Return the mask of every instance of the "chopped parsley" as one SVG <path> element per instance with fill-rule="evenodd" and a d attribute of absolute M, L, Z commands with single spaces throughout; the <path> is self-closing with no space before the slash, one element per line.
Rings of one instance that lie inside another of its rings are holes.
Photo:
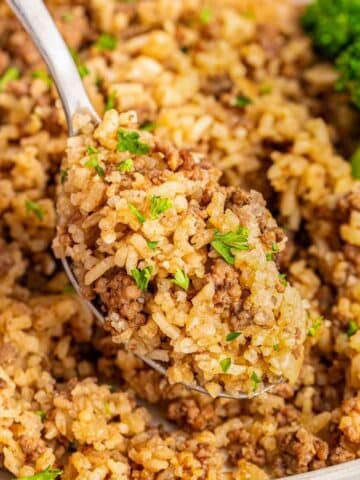
<path fill-rule="evenodd" d="M 112 416 L 112 413 L 111 408 L 109 402 L 106 401 L 104 404 L 104 407 L 106 415 L 111 416 Z"/>
<path fill-rule="evenodd" d="M 323 322 L 323 318 L 320 316 L 316 318 L 313 323 L 309 330 L 307 335 L 310 337 L 314 337 L 321 326 L 322 326 Z"/>
<path fill-rule="evenodd" d="M 207 24 L 213 19 L 214 15 L 213 11 L 208 7 L 206 7 L 202 9 L 200 13 L 199 18 L 202 24 L 206 25 Z"/>
<path fill-rule="evenodd" d="M 138 288 L 142 291 L 146 291 L 153 271 L 153 267 L 152 266 L 148 266 L 143 269 L 135 269 L 131 270 L 131 274 L 135 281 Z"/>
<path fill-rule="evenodd" d="M 115 108 L 116 104 L 116 92 L 114 91 L 112 91 L 107 98 L 105 105 L 105 111 L 107 111 Z"/>
<path fill-rule="evenodd" d="M 287 277 L 286 279 L 286 274 L 280 274 L 278 275 L 279 281 L 280 281 L 282 285 L 287 286 L 288 284 Z"/>
<path fill-rule="evenodd" d="M 226 373 L 229 369 L 231 365 L 231 358 L 228 357 L 223 359 L 219 362 L 222 372 Z"/>
<path fill-rule="evenodd" d="M 266 260 L 269 261 L 273 261 L 275 256 L 275 254 L 279 252 L 279 248 L 277 244 L 278 243 L 273 243 L 272 246 L 271 252 L 266 253 Z"/>
<path fill-rule="evenodd" d="M 279 352 L 280 348 L 280 347 L 279 343 L 277 343 L 273 345 L 273 347 L 274 351 Z"/>
<path fill-rule="evenodd" d="M 232 331 L 234 332 L 230 332 L 226 337 L 226 341 L 230 342 L 234 340 L 240 336 L 243 333 L 239 331 Z"/>
<path fill-rule="evenodd" d="M 68 175 L 68 171 L 64 169 L 61 169 L 60 172 L 60 178 L 61 184 L 64 184 L 67 179 Z"/>
<path fill-rule="evenodd" d="M 29 213 L 34 213 L 34 214 L 38 219 L 38 220 L 42 221 L 44 217 L 44 215 L 43 211 L 39 205 L 35 202 L 34 201 L 26 200 L 25 204 L 26 210 Z"/>
<path fill-rule="evenodd" d="M 52 84 L 52 79 L 46 71 L 44 70 L 39 69 L 32 72 L 32 78 L 39 79 L 41 80 L 49 86 L 53 85 Z"/>
<path fill-rule="evenodd" d="M 350 159 L 351 169 L 352 178 L 360 180 L 360 148 L 358 148 L 351 157 Z"/>
<path fill-rule="evenodd" d="M 350 337 L 356 334 L 359 329 L 359 327 L 356 321 L 351 319 L 348 325 L 347 333 L 348 337 Z"/>
<path fill-rule="evenodd" d="M 20 72 L 18 68 L 14 67 L 9 67 L 0 78 L 0 92 L 3 91 L 6 86 L 10 81 L 17 80 L 20 76 Z"/>
<path fill-rule="evenodd" d="M 103 33 L 98 38 L 94 45 L 99 49 L 102 50 L 107 50 L 111 51 L 116 49 L 117 44 L 117 40 L 114 36 L 109 34 Z"/>
<path fill-rule="evenodd" d="M 220 233 L 216 230 L 214 233 L 214 239 L 211 243 L 211 246 L 224 258 L 226 262 L 232 265 L 235 263 L 235 257 L 231 250 L 233 249 L 236 251 L 244 251 L 249 250 L 248 239 L 249 232 L 247 228 L 240 226 L 236 232 L 230 232 L 223 234 Z"/>
<path fill-rule="evenodd" d="M 121 171 L 122 172 L 130 172 L 132 171 L 134 166 L 131 158 L 129 158 L 125 160 L 116 165 L 117 170 Z"/>
<path fill-rule="evenodd" d="M 155 250 L 159 242 L 157 241 L 147 241 L 147 244 L 148 248 L 152 249 L 150 250 Z"/>
<path fill-rule="evenodd" d="M 149 121 L 145 121 L 140 125 L 140 129 L 143 130 L 147 131 L 152 132 L 156 129 L 156 123 Z"/>
<path fill-rule="evenodd" d="M 98 151 L 97 147 L 90 145 L 87 148 L 87 153 L 90 155 L 97 154 L 98 152 Z"/>
<path fill-rule="evenodd" d="M 117 150 L 121 152 L 129 152 L 135 154 L 145 154 L 149 153 L 150 149 L 149 145 L 140 141 L 139 139 L 140 137 L 139 133 L 134 131 L 128 131 L 121 129 L 118 132 L 118 139 Z"/>
<path fill-rule="evenodd" d="M 259 87 L 259 91 L 260 95 L 266 95 L 271 93 L 273 89 L 272 85 L 267 83 L 264 83 Z"/>
<path fill-rule="evenodd" d="M 171 208 L 172 208 L 172 204 L 170 200 L 168 198 L 159 196 L 152 196 L 151 201 L 150 211 L 151 219 L 156 219 L 163 213 Z"/>
<path fill-rule="evenodd" d="M 83 78 L 88 75 L 90 74 L 90 72 L 88 68 L 85 64 L 80 63 L 79 56 L 79 55 L 74 49 L 70 48 L 70 52 L 76 65 L 77 66 L 80 77 Z"/>
<path fill-rule="evenodd" d="M 253 103 L 252 99 L 249 98 L 249 97 L 242 95 L 240 95 L 236 97 L 234 104 L 235 107 L 243 108 Z"/>
<path fill-rule="evenodd" d="M 72 285 L 70 284 L 67 285 L 63 287 L 65 288 L 62 289 L 62 293 L 65 294 L 75 294 L 76 292 L 76 291 Z"/>
<path fill-rule="evenodd" d="M 63 473 L 62 470 L 57 469 L 53 469 L 49 467 L 46 468 L 46 469 L 32 476 L 20 477 L 17 478 L 17 480 L 54 480 L 58 477 Z"/>
<path fill-rule="evenodd" d="M 98 160 L 95 155 L 94 155 L 90 157 L 90 159 L 86 162 L 85 162 L 84 166 L 88 168 L 93 168 L 100 177 L 104 177 L 105 175 L 105 171 L 103 167 L 102 168 L 98 161 Z"/>
<path fill-rule="evenodd" d="M 65 23 L 69 23 L 70 22 L 73 20 L 74 16 L 71 12 L 68 12 L 62 15 L 62 19 Z"/>
<path fill-rule="evenodd" d="M 34 411 L 34 414 L 40 417 L 42 421 L 46 416 L 46 413 L 45 412 L 41 410 L 36 410 L 38 411 Z"/>
<path fill-rule="evenodd" d="M 250 379 L 252 383 L 252 388 L 253 392 L 256 392 L 259 384 L 260 384 L 262 380 L 261 379 L 254 370 L 250 378 Z"/>
<path fill-rule="evenodd" d="M 174 284 L 185 290 L 187 290 L 190 284 L 190 280 L 187 274 L 182 270 L 177 270 L 175 273 L 174 278 L 172 281 Z"/>
<path fill-rule="evenodd" d="M 141 213 L 132 203 L 128 202 L 128 207 L 131 212 L 138 220 L 141 224 L 145 223 L 145 218 Z"/>

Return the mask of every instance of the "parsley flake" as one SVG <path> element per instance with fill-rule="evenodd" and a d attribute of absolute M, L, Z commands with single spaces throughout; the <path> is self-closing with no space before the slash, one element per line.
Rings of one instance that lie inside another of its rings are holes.
<path fill-rule="evenodd" d="M 150 250 L 155 250 L 159 242 L 157 241 L 147 241 L 147 244 L 148 248 L 152 249 Z"/>
<path fill-rule="evenodd" d="M 152 132 L 155 130 L 157 125 L 153 122 L 149 121 L 145 121 L 140 125 L 140 129 L 143 130 L 147 131 Z"/>
<path fill-rule="evenodd" d="M 54 480 L 58 477 L 63 473 L 62 470 L 57 469 L 53 469 L 49 467 L 46 468 L 46 469 L 32 476 L 20 477 L 17 478 L 17 480 Z"/>
<path fill-rule="evenodd" d="M 256 392 L 259 384 L 261 383 L 261 378 L 259 377 L 255 371 L 254 370 L 250 378 L 252 383 L 252 388 L 253 392 Z"/>
<path fill-rule="evenodd" d="M 100 165 L 96 157 L 97 156 L 91 156 L 89 160 L 86 162 L 85 162 L 84 166 L 88 168 L 93 168 L 100 177 L 104 177 L 105 176 L 105 172 L 104 168 Z"/>
<path fill-rule="evenodd" d="M 187 274 L 182 270 L 177 270 L 175 273 L 174 278 L 171 282 L 183 289 L 186 290 L 188 289 L 190 284 L 190 280 Z"/>
<path fill-rule="evenodd" d="M 116 165 L 117 170 L 121 171 L 122 172 L 130 172 L 132 171 L 134 166 L 131 158 L 129 158 L 125 160 Z"/>
<path fill-rule="evenodd" d="M 41 208 L 37 203 L 33 201 L 27 200 L 25 203 L 26 211 L 29 213 L 33 212 L 35 216 L 41 221 L 43 220 L 44 216 L 43 210 Z"/>
<path fill-rule="evenodd" d="M 38 411 L 34 411 L 34 414 L 40 417 L 42 421 L 46 416 L 46 413 L 45 412 L 41 410 L 36 410 Z"/>
<path fill-rule="evenodd" d="M 121 129 L 118 132 L 118 139 L 117 150 L 120 152 L 129 152 L 135 154 L 147 154 L 150 150 L 150 146 L 144 143 L 139 140 L 140 136 L 138 132 L 132 131 L 128 131 Z"/>
<path fill-rule="evenodd" d="M 280 281 L 282 285 L 287 286 L 288 284 L 287 277 L 286 279 L 286 274 L 280 274 L 278 275 L 279 281 Z"/>
<path fill-rule="evenodd" d="M 128 202 L 128 207 L 131 212 L 138 220 L 141 224 L 145 223 L 145 218 L 141 213 L 132 203 Z"/>
<path fill-rule="evenodd" d="M 214 233 L 214 239 L 211 243 L 211 246 L 224 258 L 226 262 L 232 265 L 235 263 L 235 257 L 231 250 L 233 249 L 236 251 L 244 251 L 249 250 L 248 239 L 249 232 L 247 228 L 240 226 L 236 232 L 228 232 L 224 234 L 219 233 L 217 230 Z"/>
<path fill-rule="evenodd" d="M 5 88 L 7 84 L 11 81 L 19 79 L 20 75 L 20 72 L 18 68 L 14 67 L 9 67 L 0 78 L 0 92 L 2 92 Z"/>
<path fill-rule="evenodd" d="M 279 343 L 277 343 L 273 345 L 273 350 L 277 352 L 279 352 L 280 348 L 280 347 Z"/>
<path fill-rule="evenodd" d="M 278 247 L 277 243 L 273 243 L 272 246 L 271 252 L 266 253 L 266 260 L 269 261 L 273 261 L 275 257 L 275 254 L 279 252 L 279 245 Z"/>
<path fill-rule="evenodd" d="M 163 213 L 171 208 L 172 208 L 172 204 L 170 200 L 168 198 L 164 197 L 156 196 L 152 196 L 151 201 L 150 211 L 151 219 L 156 219 Z"/>
<path fill-rule="evenodd" d="M 231 358 L 228 357 L 223 359 L 219 362 L 222 372 L 226 373 L 229 369 L 231 365 Z"/>
<path fill-rule="evenodd" d="M 267 83 L 264 83 L 259 87 L 259 91 L 260 95 L 266 95 L 271 93 L 273 89 L 272 85 Z"/>
<path fill-rule="evenodd" d="M 347 333 L 348 337 L 355 335 L 359 329 L 359 327 L 356 321 L 351 319 L 348 325 Z"/>
<path fill-rule="evenodd" d="M 32 72 L 32 78 L 39 79 L 41 80 L 49 86 L 53 85 L 52 84 L 52 79 L 46 71 L 44 70 L 39 69 Z"/>
<path fill-rule="evenodd" d="M 61 169 L 60 172 L 60 180 L 61 184 L 64 184 L 68 177 L 68 171 L 64 169 Z"/>
<path fill-rule="evenodd" d="M 226 337 L 226 341 L 230 342 L 234 340 L 240 336 L 243 333 L 239 331 L 235 331 L 228 333 L 228 335 Z"/>
<path fill-rule="evenodd" d="M 81 78 L 83 78 L 90 74 L 90 70 L 88 68 L 85 64 L 81 64 L 79 65 L 78 66 L 78 71 Z"/>
<path fill-rule="evenodd" d="M 101 50 L 107 50 L 111 51 L 115 50 L 115 49 L 117 45 L 117 40 L 114 36 L 109 34 L 103 33 L 98 38 L 94 45 L 97 48 Z"/>
<path fill-rule="evenodd" d="M 107 111 L 115 108 L 116 104 L 116 92 L 114 91 L 112 92 L 111 92 L 107 98 L 105 106 L 105 111 Z"/>
<path fill-rule="evenodd" d="M 213 11 L 208 7 L 206 7 L 202 9 L 199 16 L 201 23 L 205 25 L 207 24 L 213 19 L 214 15 Z"/>
<path fill-rule="evenodd" d="M 350 158 L 351 170 L 352 177 L 355 179 L 360 180 L 360 148 L 358 148 Z"/>
<path fill-rule="evenodd" d="M 241 95 L 240 95 L 236 97 L 234 104 L 235 107 L 243 108 L 253 103 L 252 99 L 249 98 L 249 97 Z"/>
<path fill-rule="evenodd" d="M 97 154 L 98 152 L 98 151 L 97 147 L 93 146 L 94 145 L 89 145 L 87 148 L 87 153 L 90 155 Z"/>
<path fill-rule="evenodd" d="M 138 288 L 142 291 L 146 291 L 153 271 L 153 267 L 152 266 L 148 266 L 143 269 L 135 269 L 131 270 L 131 274 L 134 279 L 136 283 Z"/>
<path fill-rule="evenodd" d="M 314 320 L 314 321 L 308 332 L 308 336 L 310 337 L 314 337 L 321 326 L 322 326 L 323 322 L 323 318 L 320 316 Z"/>

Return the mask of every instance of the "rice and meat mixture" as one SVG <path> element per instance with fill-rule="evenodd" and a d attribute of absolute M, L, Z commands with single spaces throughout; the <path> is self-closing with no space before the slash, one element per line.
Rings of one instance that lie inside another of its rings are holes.
<path fill-rule="evenodd" d="M 69 257 L 85 297 L 91 300 L 98 297 L 106 312 L 106 326 L 112 331 L 115 341 L 123 344 L 130 350 L 166 364 L 170 383 L 182 382 L 203 385 L 215 397 L 221 392 L 256 392 L 265 383 L 287 379 L 293 383 L 297 380 L 303 360 L 303 346 L 307 331 L 307 319 L 299 293 L 288 284 L 275 265 L 276 255 L 284 249 L 285 241 L 284 234 L 266 209 L 262 196 L 253 190 L 248 193 L 237 187 L 221 187 L 218 182 L 221 172 L 212 166 L 201 154 L 187 150 L 179 150 L 148 132 L 137 130 L 137 114 L 133 112 L 119 114 L 110 109 L 96 129 L 87 115 L 79 114 L 73 121 L 80 135 L 69 139 L 67 157 L 61 166 L 66 175 L 58 204 L 59 224 L 54 253 L 61 257 Z"/>
<path fill-rule="evenodd" d="M 273 254 L 278 270 L 272 260 L 265 266 L 283 274 L 307 303 L 308 327 L 303 365 L 296 384 L 282 383 L 269 393 L 247 401 L 216 400 L 173 384 L 112 341 L 111 333 L 100 328 L 72 290 L 50 247 L 55 237 L 55 211 L 56 183 L 71 181 L 71 173 L 60 170 L 66 147 L 65 117 L 53 85 L 34 47 L 4 3 L 0 5 L 0 394 L 0 466 L 19 478 L 46 471 L 46 478 L 81 479 L 184 480 L 265 480 L 324 467 L 360 457 L 360 288 L 360 195 L 358 182 L 352 179 L 347 158 L 359 135 L 359 119 L 345 95 L 333 92 L 336 74 L 329 65 L 318 60 L 298 23 L 299 9 L 286 0 L 148 0 L 125 2 L 114 0 L 48 0 L 48 4 L 73 53 L 87 89 L 99 113 L 136 111 L 143 141 L 153 142 L 146 130 L 153 130 L 160 147 L 166 139 L 187 153 L 185 165 L 200 158 L 195 171 L 211 176 L 214 167 L 223 173 L 215 193 L 229 197 L 228 205 L 258 205 L 259 212 L 266 212 L 259 195 L 249 191 L 258 190 L 289 241 L 276 237 L 280 252 L 271 252 L 261 243 L 261 251 Z M 169 281 L 170 291 L 185 298 L 194 290 L 194 276 L 186 271 L 191 283 L 186 291 Z M 169 226 L 176 212 L 173 206 L 159 221 Z M 150 213 L 151 203 L 133 202 L 142 215 Z M 141 177 L 141 157 L 131 155 L 137 178 Z M 167 270 L 172 275 L 191 264 L 188 260 Z M 110 149 L 99 140 L 89 142 L 104 154 Z M 82 171 L 95 180 L 94 160 Z M 124 182 L 132 181 L 134 173 L 116 172 Z M 228 280 L 232 278 L 234 266 L 222 263 Z M 74 157 L 75 162 L 87 156 L 85 144 Z M 223 259 L 211 249 L 214 270 Z M 146 227 L 130 217 L 137 235 Z M 227 348 L 232 349 L 246 338 L 243 332 Z M 169 421 L 164 427 L 155 426 L 159 415 Z M 109 173 L 100 156 L 96 159 L 105 171 L 103 182 Z M 153 269 L 160 271 L 150 247 Z M 251 250 L 231 253 L 240 259 Z M 161 152 L 163 166 L 171 153 Z M 134 268 L 144 268 L 144 255 Z M 125 120 L 123 130 L 135 129 Z M 145 235 L 146 241 L 154 242 L 160 239 Z M 208 209 L 205 201 L 195 212 Z M 237 327 L 223 333 L 245 331 Z M 202 219 L 207 229 L 210 216 Z M 265 225 L 273 222 L 267 214 Z M 221 225 L 210 229 L 223 231 Z"/>

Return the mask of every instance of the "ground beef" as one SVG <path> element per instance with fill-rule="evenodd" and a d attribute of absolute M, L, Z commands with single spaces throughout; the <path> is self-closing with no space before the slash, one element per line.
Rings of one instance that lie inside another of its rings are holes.
<path fill-rule="evenodd" d="M 214 403 L 210 403 L 204 406 L 198 403 L 195 398 L 183 398 L 169 403 L 167 410 L 167 418 L 170 420 L 175 422 L 180 425 L 188 425 L 191 429 L 199 431 L 206 429 L 215 427 L 219 423 L 220 419 L 215 410 Z"/>
<path fill-rule="evenodd" d="M 107 307 L 110 311 L 118 313 L 123 318 L 127 320 L 132 325 L 138 327 L 146 323 L 145 315 L 142 313 L 143 303 L 139 302 L 142 297 L 142 293 L 137 287 L 133 279 L 123 272 L 119 272 L 110 278 L 102 277 L 96 282 L 94 290 L 99 295 L 101 300 Z"/>

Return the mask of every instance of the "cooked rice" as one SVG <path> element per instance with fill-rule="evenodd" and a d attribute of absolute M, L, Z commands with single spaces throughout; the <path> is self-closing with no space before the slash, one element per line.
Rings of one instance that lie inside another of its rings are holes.
<path fill-rule="evenodd" d="M 359 227 L 360 197 L 358 183 L 351 178 L 349 165 L 345 158 L 358 140 L 358 113 L 352 110 L 346 97 L 332 92 L 336 76 L 329 65 L 320 63 L 297 24 L 298 10 L 289 1 L 253 0 L 143 0 L 127 4 L 113 0 L 47 1 L 68 44 L 79 53 L 79 62 L 90 70 L 83 82 L 101 116 L 113 91 L 117 111 L 135 110 L 140 123 L 154 122 L 156 136 L 174 142 L 179 149 L 190 149 L 223 171 L 222 184 L 260 191 L 278 224 L 287 231 L 288 241 L 276 262 L 308 305 L 310 327 L 303 364 L 297 384 L 283 383 L 264 396 L 244 402 L 209 398 L 169 382 L 111 341 L 110 334 L 95 325 L 93 318 L 73 293 L 50 249 L 55 233 L 55 188 L 66 145 L 66 122 L 54 86 L 31 73 L 43 67 L 35 48 L 3 2 L 0 6 L 0 72 L 13 65 L 20 69 L 20 79 L 8 83 L 0 94 L 0 230 L 0 465 L 16 476 L 32 475 L 49 467 L 63 469 L 65 479 L 242 479 L 278 478 L 359 458 L 360 446 L 359 414 L 360 356 L 360 304 Z M 172 434 L 150 424 L 149 409 L 138 406 L 132 392 L 156 406 L 174 428 Z M 101 32 L 113 33 L 119 40 L 114 51 L 102 51 L 92 46 Z M 238 94 L 248 97 L 254 102 L 243 108 L 232 106 Z M 30 200 L 42 209 L 42 219 L 26 206 Z M 140 235 L 132 240 L 135 253 L 143 243 Z M 88 229 L 97 224 L 97 217 L 89 219 Z M 223 473 L 229 465 L 234 471 Z"/>

